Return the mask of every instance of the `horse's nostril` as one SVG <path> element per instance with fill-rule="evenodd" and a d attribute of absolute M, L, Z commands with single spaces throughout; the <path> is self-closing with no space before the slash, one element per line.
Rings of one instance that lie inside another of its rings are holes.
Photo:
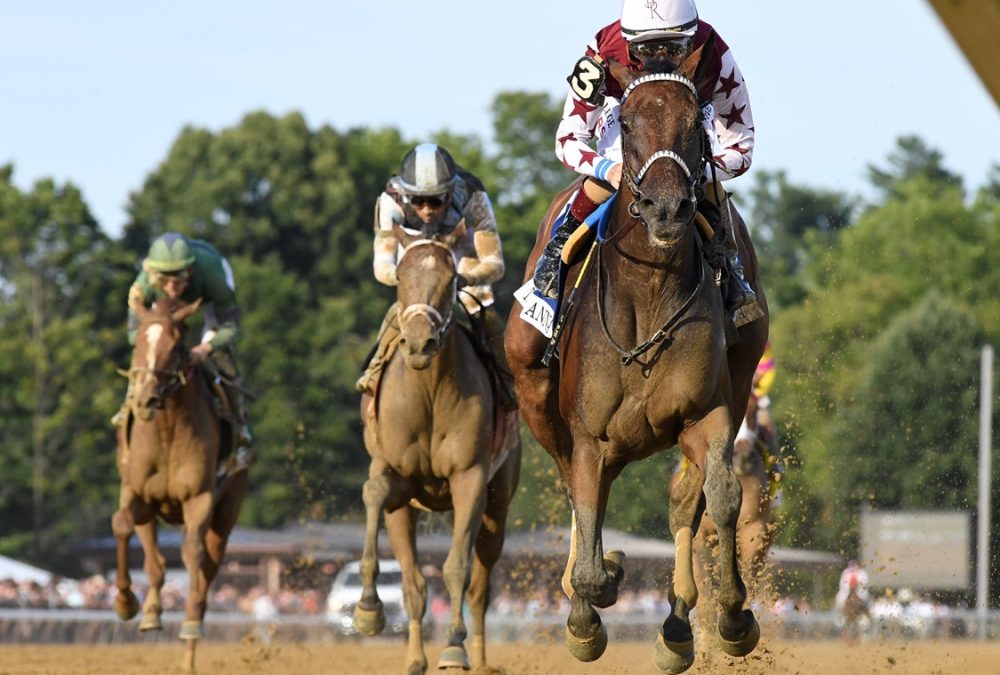
<path fill-rule="evenodd" d="M 693 217 L 695 209 L 695 201 L 688 199 L 684 199 L 679 202 L 676 214 L 676 219 L 680 222 L 687 222 Z"/>

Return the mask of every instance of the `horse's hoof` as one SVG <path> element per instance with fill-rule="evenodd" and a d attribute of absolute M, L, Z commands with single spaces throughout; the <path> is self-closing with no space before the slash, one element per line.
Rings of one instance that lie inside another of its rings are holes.
<path fill-rule="evenodd" d="M 624 569 L 626 558 L 625 552 L 618 550 L 614 550 L 605 554 L 604 559 L 606 572 L 615 579 L 616 583 L 621 581 L 624 576 Z"/>
<path fill-rule="evenodd" d="M 139 627 L 140 632 L 155 631 L 163 630 L 161 619 L 159 613 L 153 612 L 145 612 Z"/>
<path fill-rule="evenodd" d="M 743 616 L 745 620 L 749 620 L 750 624 L 745 635 L 741 638 L 734 640 L 730 640 L 723 636 L 720 630 L 719 638 L 719 642 L 722 649 L 726 654 L 736 657 L 742 657 L 752 652 L 758 644 L 760 637 L 760 632 L 759 625 L 751 610 L 743 610 Z"/>
<path fill-rule="evenodd" d="M 572 655 L 580 661 L 587 662 L 591 662 L 596 660 L 601 657 L 607 648 L 608 640 L 608 636 L 607 629 L 598 617 L 598 629 L 596 633 L 589 638 L 581 639 L 574 635 L 567 625 L 565 639 L 567 647 Z"/>
<path fill-rule="evenodd" d="M 133 592 L 130 590 L 119 592 L 115 600 L 115 610 L 116 614 L 121 620 L 126 621 L 130 620 L 136 616 L 140 608 L 139 604 Z"/>
<path fill-rule="evenodd" d="M 684 672 L 690 668 L 694 661 L 695 657 L 692 639 L 681 642 L 669 642 L 663 637 L 662 633 L 658 633 L 657 639 L 654 644 L 654 653 L 653 657 L 654 665 L 662 672 L 674 675 Z"/>
<path fill-rule="evenodd" d="M 438 663 L 438 669 L 459 668 L 465 670 L 469 670 L 471 666 L 467 653 L 463 646 L 457 645 L 451 645 L 444 649 Z"/>
<path fill-rule="evenodd" d="M 201 621 L 186 621 L 182 622 L 179 634 L 179 638 L 183 640 L 197 640 L 203 638 L 203 627 Z"/>
<path fill-rule="evenodd" d="M 386 623 L 386 619 L 383 609 L 382 603 L 379 601 L 374 609 L 365 609 L 360 604 L 356 605 L 353 613 L 354 625 L 361 634 L 371 637 L 379 635 L 384 630 Z"/>

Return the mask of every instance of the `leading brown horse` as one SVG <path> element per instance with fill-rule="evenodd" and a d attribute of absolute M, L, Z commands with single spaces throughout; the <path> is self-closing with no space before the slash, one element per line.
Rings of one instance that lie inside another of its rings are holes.
<path fill-rule="evenodd" d="M 200 302 L 182 306 L 167 300 L 157 303 L 152 310 L 135 307 L 140 319 L 130 370 L 130 422 L 119 427 L 117 461 L 121 480 L 119 508 L 111 520 L 117 543 L 116 612 L 123 621 L 133 618 L 139 610 L 129 574 L 128 547 L 133 531 L 139 536 L 144 552 L 144 565 L 150 588 L 144 602 L 140 631 L 162 630 L 160 592 L 164 581 L 166 562 L 156 540 L 157 517 L 171 524 L 183 525 L 184 533 L 181 555 L 190 580 L 180 638 L 187 641 L 182 666 L 193 671 L 197 641 L 202 636 L 208 589 L 221 565 L 229 535 L 236 522 L 248 485 L 248 472 L 244 470 L 228 476 L 220 486 L 215 483 L 223 429 L 213 408 L 211 395 L 203 375 L 189 364 L 184 321 L 196 311 Z"/>
<path fill-rule="evenodd" d="M 417 509 L 454 512 L 452 544 L 442 570 L 451 605 L 451 619 L 438 668 L 466 668 L 485 665 L 484 620 L 490 592 L 490 573 L 502 551 L 508 507 L 519 480 L 521 446 L 517 429 L 517 412 L 504 412 L 497 400 L 497 390 L 469 335 L 455 325 L 457 274 L 453 246 L 457 235 L 429 238 L 410 237 L 397 227 L 395 234 L 404 248 L 398 267 L 398 316 L 401 338 L 396 354 L 387 362 L 374 398 L 363 396 L 364 439 L 372 461 L 363 493 L 367 516 L 366 538 L 361 563 L 363 594 L 353 613 L 356 627 L 365 635 L 379 634 L 386 620 L 376 586 L 378 571 L 376 548 L 380 516 L 384 512 L 389 541 L 403 571 L 404 602 L 409 618 L 409 636 L 406 660 L 408 675 L 421 675 L 427 668 L 421 628 L 427 597 L 425 580 L 416 561 L 415 529 Z M 464 643 L 467 634 L 462 605 L 467 596 L 473 624 L 471 665 Z"/>
<path fill-rule="evenodd" d="M 520 307 L 516 304 L 508 325 L 506 344 L 525 421 L 556 462 L 573 509 L 574 531 L 567 589 L 573 596 L 566 637 L 571 652 L 580 660 L 596 660 L 606 648 L 607 633 L 595 609 L 615 604 L 625 556 L 614 552 L 605 559 L 601 534 L 612 483 L 628 463 L 678 444 L 691 466 L 670 499 L 670 528 L 676 544 L 676 563 L 669 595 L 672 607 L 656 639 L 654 660 L 663 672 L 678 673 L 689 668 L 695 658 L 689 615 L 699 596 L 692 574 L 691 545 L 703 511 L 719 526 L 720 610 L 718 629 L 722 650 L 737 657 L 752 652 L 760 636 L 754 613 L 744 608 L 747 593 L 736 560 L 735 531 L 741 500 L 741 487 L 731 468 L 734 429 L 743 415 L 756 365 L 764 349 L 768 328 L 765 297 L 756 279 L 755 258 L 745 230 L 738 232 L 746 266 L 764 316 L 739 328 L 738 341 L 727 339 L 727 316 L 710 267 L 705 262 L 694 222 L 696 195 L 709 153 L 697 92 L 713 88 L 704 75 L 713 40 L 691 55 L 675 72 L 637 75 L 617 63 L 608 66 L 625 91 L 620 111 L 624 163 L 623 182 L 631 189 L 615 200 L 606 239 L 596 247 L 592 262 L 571 272 L 568 284 L 586 267 L 566 329 L 559 340 L 559 363 L 547 368 L 540 360 L 548 339 L 519 318 Z M 526 280 L 545 242 L 555 204 L 543 224 L 527 266 Z"/>

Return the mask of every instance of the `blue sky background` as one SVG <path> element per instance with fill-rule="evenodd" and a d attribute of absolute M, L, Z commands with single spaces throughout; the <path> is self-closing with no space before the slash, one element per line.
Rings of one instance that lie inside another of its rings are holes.
<path fill-rule="evenodd" d="M 115 235 L 124 223 L 127 198 L 166 155 L 171 142 L 186 123 L 215 130 L 236 124 L 246 112 L 263 109 L 278 115 L 294 110 L 302 111 L 311 127 L 393 126 L 418 142 L 440 128 L 490 137 L 489 103 L 502 90 L 543 91 L 564 96 L 566 75 L 596 30 L 619 16 L 619 0 L 462 2 L 455 0 L 338 0 L 104 1 L 97 3 L 39 0 L 4 0 L 0 12 L 0 164 L 14 162 L 16 183 L 25 188 L 42 176 L 77 183 L 104 229 Z M 748 82 L 757 130 L 754 169 L 786 169 L 792 181 L 857 193 L 865 190 L 865 166 L 882 162 L 900 134 L 916 133 L 944 153 L 946 166 L 964 175 L 968 186 L 981 185 L 991 164 L 1000 162 L 999 110 L 927 3 L 922 0 L 844 0 L 834 3 L 793 0 L 701 0 L 699 10 L 731 46 Z"/>

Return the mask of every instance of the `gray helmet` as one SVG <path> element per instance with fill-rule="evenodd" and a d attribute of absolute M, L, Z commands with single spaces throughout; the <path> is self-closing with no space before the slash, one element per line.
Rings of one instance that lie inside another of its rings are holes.
<path fill-rule="evenodd" d="M 446 150 L 435 144 L 427 143 L 417 146 L 404 157 L 399 176 L 400 186 L 406 194 L 423 196 L 444 194 L 450 191 L 456 178 L 456 166 L 451 156 Z"/>

